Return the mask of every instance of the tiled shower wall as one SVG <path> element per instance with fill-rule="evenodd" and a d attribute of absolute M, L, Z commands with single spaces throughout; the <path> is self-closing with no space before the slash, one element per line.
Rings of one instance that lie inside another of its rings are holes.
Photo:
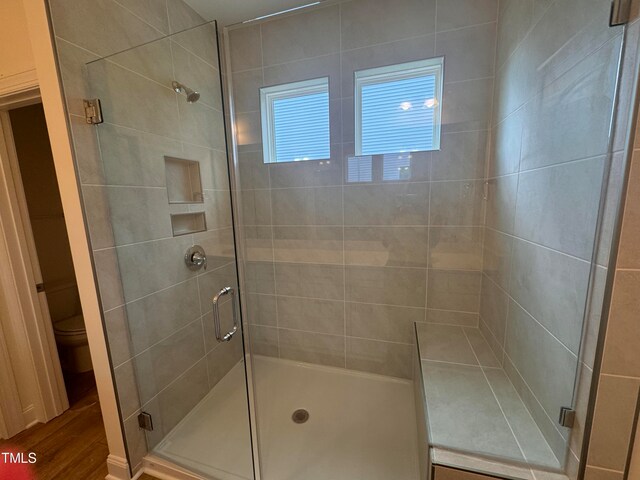
<path fill-rule="evenodd" d="M 241 339 L 222 345 L 216 343 L 212 328 L 210 299 L 223 285 L 236 285 L 232 226 L 215 29 L 209 25 L 186 31 L 204 21 L 180 0 L 146 2 L 102 0 L 50 0 L 50 6 L 81 185 L 111 356 L 132 467 L 178 422 L 241 357 Z M 164 155 L 199 161 L 205 200 L 203 205 L 182 206 L 168 205 Z M 206 211 L 207 232 L 173 238 L 169 214 L 189 209 Z M 202 244 L 208 255 L 208 270 L 196 272 L 188 271 L 183 259 L 186 249 L 194 243 Z M 105 123 L 96 127 L 85 124 L 82 99 L 95 96 L 102 100 Z M 198 104 L 188 105 L 184 96 L 175 94 L 170 85 L 174 79 L 196 88 L 202 95 Z M 154 428 L 147 439 L 137 425 L 136 415 L 143 410 L 153 414 Z M 124 52 L 84 67 L 86 63 L 131 48 Z M 224 310 L 225 320 L 230 321 L 230 302 Z M 162 38 L 179 31 L 170 39 Z"/>
<path fill-rule="evenodd" d="M 247 246 L 246 277 L 253 352 L 262 354 L 401 377 L 410 377 L 414 321 L 477 326 L 480 298 L 482 221 L 484 216 L 483 183 L 492 96 L 498 0 L 396 0 L 349 0 L 233 29 L 228 33 L 238 148 L 243 230 Z M 382 177 L 383 156 L 372 157 L 373 180 L 368 182 L 351 181 L 345 174 L 354 151 L 354 126 L 353 73 L 358 70 L 434 57 L 445 56 L 441 151 L 413 153 L 407 178 L 387 180 Z M 259 96 L 260 87 L 329 76 L 331 156 L 328 160 L 264 165 L 262 155 Z"/>
<path fill-rule="evenodd" d="M 561 406 L 571 406 L 579 352 L 602 181 L 608 143 L 611 107 L 613 103 L 622 29 L 608 27 L 609 1 L 576 1 L 501 0 L 499 14 L 492 138 L 488 171 L 488 199 L 484 240 L 480 326 L 558 458 L 562 459 L 571 430 L 558 426 L 557 419 Z M 598 298 L 602 296 L 609 246 L 601 245 L 590 320 L 584 348 L 581 396 L 588 387 L 599 316 Z M 569 465 L 575 469 L 579 455 L 585 403 L 580 401 L 578 422 L 572 441 Z M 619 188 L 619 166 L 621 155 L 617 153 L 614 158 L 612 189 Z M 628 110 L 629 77 L 621 98 L 622 118 Z M 611 234 L 609 217 L 603 238 Z M 619 141 L 613 148 L 618 152 L 624 147 Z"/>

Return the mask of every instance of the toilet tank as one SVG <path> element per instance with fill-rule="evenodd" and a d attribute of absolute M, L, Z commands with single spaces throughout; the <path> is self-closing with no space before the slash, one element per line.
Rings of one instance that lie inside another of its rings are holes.
<path fill-rule="evenodd" d="M 63 319 L 77 315 L 82 313 L 77 285 L 74 281 L 58 281 L 45 284 L 45 290 L 51 318 L 53 323 Z"/>

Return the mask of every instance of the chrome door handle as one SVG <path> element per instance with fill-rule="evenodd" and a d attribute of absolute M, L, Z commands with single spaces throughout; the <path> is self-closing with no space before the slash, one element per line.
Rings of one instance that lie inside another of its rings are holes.
<path fill-rule="evenodd" d="M 236 311 L 235 300 L 235 290 L 230 287 L 224 287 L 213 297 L 212 302 L 214 323 L 215 335 L 218 342 L 229 342 L 239 329 L 239 324 Z M 221 330 L 219 308 L 219 302 L 220 298 L 228 294 L 232 296 L 233 325 L 234 323 L 233 329 L 222 335 Z"/>

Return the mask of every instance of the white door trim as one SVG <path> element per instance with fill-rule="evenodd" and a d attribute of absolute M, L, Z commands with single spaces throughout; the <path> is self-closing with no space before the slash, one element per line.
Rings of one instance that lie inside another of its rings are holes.
<path fill-rule="evenodd" d="M 36 422 L 46 422 L 60 414 L 69 407 L 54 337 L 53 328 L 44 299 L 36 292 L 36 285 L 41 279 L 21 180 L 8 112 L 9 109 L 39 102 L 39 91 L 36 87 L 13 96 L 0 98 L 0 217 L 4 248 L 0 249 L 0 262 L 3 281 L 1 286 L 6 300 L 13 297 L 14 301 L 7 301 L 9 316 L 3 321 L 2 328 L 12 334 L 5 336 L 28 350 L 28 355 L 23 350 L 21 358 L 17 358 L 10 345 L 0 345 L 0 351 L 5 350 L 14 366 L 28 358 L 35 382 L 37 395 L 32 406 L 21 405 L 25 427 Z M 6 425 L 11 412 L 15 415 L 15 406 L 10 406 L 11 398 L 7 398 L 7 402 L 0 402 L 0 411 Z M 14 376 L 14 382 L 25 380 Z"/>

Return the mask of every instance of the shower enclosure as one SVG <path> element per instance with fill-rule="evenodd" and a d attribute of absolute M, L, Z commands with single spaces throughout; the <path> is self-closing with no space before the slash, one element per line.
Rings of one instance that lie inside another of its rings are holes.
<path fill-rule="evenodd" d="M 62 0 L 50 0 L 67 102 L 72 115 L 83 113 L 81 98 L 100 100 L 103 124 L 74 126 L 77 162 L 130 465 L 175 465 L 203 478 L 283 480 L 425 479 L 451 467 L 495 476 L 529 478 L 544 470 L 575 476 L 580 458 L 599 313 L 623 157 L 624 138 L 613 138 L 631 103 L 630 78 L 620 76 L 626 27 L 609 27 L 609 1 L 468 0 L 329 0 L 304 6 L 282 0 L 269 7 L 213 6 L 194 1 L 159 1 L 163 8 L 136 13 L 132 26 L 120 19 L 111 46 L 81 36 Z"/>

